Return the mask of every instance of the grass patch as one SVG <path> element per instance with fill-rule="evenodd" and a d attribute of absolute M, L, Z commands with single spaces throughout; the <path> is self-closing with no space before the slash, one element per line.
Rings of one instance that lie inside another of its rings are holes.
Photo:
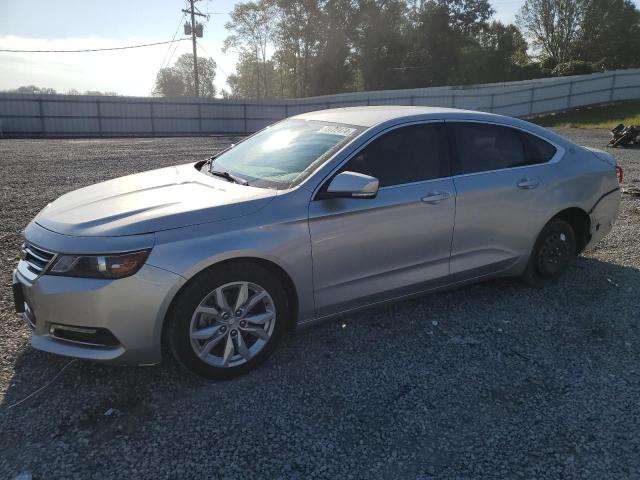
<path fill-rule="evenodd" d="M 621 123 L 628 125 L 640 125 L 640 101 L 630 101 L 601 106 L 583 107 L 560 113 L 529 118 L 529 121 L 545 127 L 599 128 L 610 129 Z"/>

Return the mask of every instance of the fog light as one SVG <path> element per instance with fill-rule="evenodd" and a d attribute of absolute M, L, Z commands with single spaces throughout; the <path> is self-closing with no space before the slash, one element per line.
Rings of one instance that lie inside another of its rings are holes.
<path fill-rule="evenodd" d="M 102 328 L 81 327 L 58 324 L 51 324 L 49 328 L 50 335 L 58 339 L 95 346 L 107 347 L 120 345 L 118 341 L 115 337 L 109 330 Z"/>

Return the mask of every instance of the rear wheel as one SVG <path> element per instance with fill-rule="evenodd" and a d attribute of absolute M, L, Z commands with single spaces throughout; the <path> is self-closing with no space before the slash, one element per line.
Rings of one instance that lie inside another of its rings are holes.
<path fill-rule="evenodd" d="M 524 281 L 533 286 L 540 288 L 555 283 L 568 269 L 576 257 L 576 241 L 575 234 L 572 228 L 565 220 L 555 218 L 551 220 L 543 229 L 537 239 L 523 277 Z"/>
<path fill-rule="evenodd" d="M 256 367 L 266 359 L 284 334 L 288 318 L 288 304 L 285 291 L 276 276 L 261 266 L 242 262 L 215 267 L 200 274 L 189 283 L 181 293 L 168 319 L 168 341 L 174 355 L 182 365 L 193 372 L 210 379 L 232 378 Z"/>

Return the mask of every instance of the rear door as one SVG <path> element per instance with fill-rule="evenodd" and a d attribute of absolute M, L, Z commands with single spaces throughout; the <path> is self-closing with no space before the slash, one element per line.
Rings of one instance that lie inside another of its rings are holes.
<path fill-rule="evenodd" d="M 326 181 L 324 188 L 339 171 L 351 171 L 377 177 L 380 182 L 380 191 L 375 199 L 323 198 L 321 191 L 309 206 L 309 223 L 313 256 L 313 272 L 316 306 L 319 315 L 326 315 L 362 305 L 375 303 L 423 288 L 446 277 L 449 272 L 449 259 L 455 209 L 455 192 L 450 174 L 449 151 L 443 122 L 431 122 L 397 128 L 382 134 L 353 155 L 342 168 Z"/>
<path fill-rule="evenodd" d="M 529 254 L 535 239 L 544 224 L 551 198 L 550 189 L 554 173 L 557 148 L 541 138 L 508 126 L 478 122 L 448 122 L 447 127 L 454 150 L 453 169 L 453 179 L 456 191 L 456 218 L 451 253 L 451 274 L 468 272 L 470 276 L 478 276 L 506 269 L 523 256 Z"/>

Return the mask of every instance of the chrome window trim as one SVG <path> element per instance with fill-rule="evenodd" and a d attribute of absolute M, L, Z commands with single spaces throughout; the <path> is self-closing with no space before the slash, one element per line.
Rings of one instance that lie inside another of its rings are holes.
<path fill-rule="evenodd" d="M 444 120 L 445 124 L 460 123 L 476 123 L 499 126 L 514 129 L 519 131 L 536 137 L 550 144 L 556 148 L 556 152 L 552 158 L 546 162 L 499 169 L 487 170 L 476 172 L 453 175 L 453 179 L 499 172 L 513 171 L 526 168 L 540 167 L 558 163 L 564 156 L 566 152 L 566 149 L 560 145 L 536 133 L 521 127 L 499 122 L 478 120 L 450 119 Z"/>
<path fill-rule="evenodd" d="M 321 180 L 312 192 L 312 201 L 318 200 L 316 197 L 319 192 L 335 173 L 358 154 L 371 143 L 383 135 L 400 128 L 416 125 L 429 124 L 435 123 L 445 125 L 445 119 L 428 119 L 405 122 L 390 126 L 372 136 L 363 144 L 359 148 L 353 152 Z M 438 178 L 381 187 L 378 189 L 381 191 L 388 189 L 402 187 L 451 178 L 451 174 Z M 357 140 L 359 136 L 354 138 L 351 142 L 344 146 L 343 148 L 347 147 Z M 336 156 L 340 153 L 341 152 L 336 152 Z M 329 158 L 327 162 L 332 161 Z M 366 133 L 366 129 L 362 134 Z"/>
<path fill-rule="evenodd" d="M 439 182 L 443 180 L 451 179 L 451 176 L 444 177 L 440 177 L 433 179 L 425 180 L 414 182 L 393 185 L 382 187 L 380 187 L 378 191 L 389 190 L 406 187 L 416 186 L 430 183 L 435 182 Z"/>

